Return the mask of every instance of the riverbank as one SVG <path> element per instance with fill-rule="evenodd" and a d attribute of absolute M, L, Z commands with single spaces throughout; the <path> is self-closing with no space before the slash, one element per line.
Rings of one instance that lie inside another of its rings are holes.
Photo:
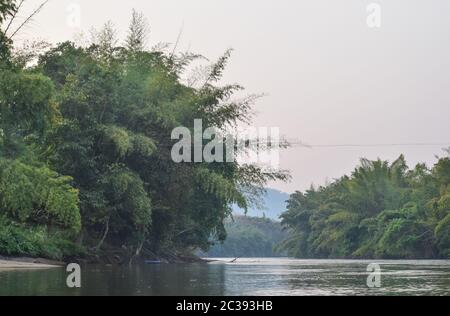
<path fill-rule="evenodd" d="M 64 265 L 63 263 L 45 259 L 39 258 L 10 258 L 0 257 L 0 270 L 21 269 L 43 269 L 56 268 L 60 267 Z"/>
<path fill-rule="evenodd" d="M 190 254 L 161 254 L 157 256 L 153 254 L 151 255 L 143 256 L 131 259 L 123 253 L 117 252 L 104 252 L 100 254 L 92 254 L 81 257 L 77 257 L 69 259 L 66 257 L 65 262 L 42 258 L 20 257 L 9 257 L 0 255 L 0 269 L 30 269 L 34 268 L 38 269 L 43 268 L 61 267 L 71 262 L 76 262 L 82 264 L 108 265 L 153 264 L 206 264 L 215 260 L 204 259 L 198 256 Z"/>
<path fill-rule="evenodd" d="M 143 249 L 140 256 L 130 256 L 130 252 L 122 249 L 106 248 L 107 249 L 97 252 L 93 252 L 82 258 L 77 258 L 79 259 L 73 262 L 79 262 L 89 264 L 127 265 L 134 264 L 190 264 L 195 263 L 199 264 L 204 263 L 208 263 L 208 261 L 192 253 L 173 250 L 163 250 L 158 252 L 154 252 L 148 249 Z"/>

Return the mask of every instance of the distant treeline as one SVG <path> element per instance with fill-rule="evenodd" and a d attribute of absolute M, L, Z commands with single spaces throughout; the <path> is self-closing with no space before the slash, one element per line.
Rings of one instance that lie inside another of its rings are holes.
<path fill-rule="evenodd" d="M 163 44 L 147 50 L 146 44 L 148 28 L 144 16 L 134 11 L 126 40 L 120 43 L 111 22 L 95 33 L 89 43 L 81 46 L 67 41 L 54 47 L 41 43 L 32 43 L 21 49 L 12 46 L 10 20 L 18 18 L 18 0 L 0 0 L 0 255 L 41 256 L 58 259 L 76 256 L 108 257 L 115 261 L 128 260 L 141 255 L 148 257 L 165 255 L 175 257 L 180 253 L 209 248 L 213 241 L 223 241 L 226 237 L 224 222 L 231 214 L 231 204 L 245 208 L 261 193 L 269 180 L 286 179 L 286 174 L 239 163 L 213 164 L 176 164 L 171 158 L 171 131 L 177 127 L 186 127 L 192 130 L 195 118 L 203 120 L 204 126 L 224 130 L 240 122 L 249 122 L 254 95 L 234 102 L 232 94 L 243 89 L 238 85 L 218 85 L 230 54 L 230 50 L 214 64 L 196 68 L 193 76 L 186 76 L 186 69 L 192 62 L 204 60 L 199 54 L 177 53 L 176 47 L 167 49 Z"/>
<path fill-rule="evenodd" d="M 289 200 L 287 212 L 282 215 L 283 225 L 289 229 L 290 237 L 280 246 L 292 256 L 302 258 L 402 258 L 406 259 L 419 258 L 450 258 L 450 158 L 441 158 L 431 170 L 423 164 L 419 164 L 413 170 L 407 167 L 404 157 L 402 156 L 390 165 L 388 162 L 363 160 L 360 166 L 354 170 L 351 176 L 346 176 L 327 186 L 293 194 Z"/>
<path fill-rule="evenodd" d="M 287 237 L 287 234 L 284 232 L 280 223 L 267 218 L 261 218 L 241 216 L 236 216 L 225 225 L 227 233 L 227 238 L 224 242 L 213 247 L 206 253 L 210 257 L 222 258 L 251 257 L 279 257 L 284 255 L 283 251 L 277 251 L 276 246 Z"/>

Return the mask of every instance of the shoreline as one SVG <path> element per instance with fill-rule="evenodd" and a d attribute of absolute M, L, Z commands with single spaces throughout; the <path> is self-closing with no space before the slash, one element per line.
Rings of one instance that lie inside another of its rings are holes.
<path fill-rule="evenodd" d="M 0 271 L 3 270 L 39 269 L 44 269 L 59 268 L 65 265 L 60 262 L 39 258 L 26 258 L 28 257 L 12 258 L 4 257 L 0 256 Z"/>
<path fill-rule="evenodd" d="M 4 270 L 25 269 L 43 269 L 64 267 L 69 263 L 67 262 L 57 261 L 43 258 L 21 257 L 11 257 L 0 255 L 0 271 Z M 133 264 L 186 264 L 190 263 L 205 264 L 215 261 L 194 256 L 187 256 L 179 255 L 177 256 L 158 256 L 152 260 L 147 260 L 141 257 L 133 260 Z M 119 266 L 127 264 L 127 261 L 118 256 L 107 256 L 103 257 L 90 257 L 73 259 L 71 262 L 76 262 L 80 264 L 93 264 L 109 266 L 110 265 L 117 265 Z"/>

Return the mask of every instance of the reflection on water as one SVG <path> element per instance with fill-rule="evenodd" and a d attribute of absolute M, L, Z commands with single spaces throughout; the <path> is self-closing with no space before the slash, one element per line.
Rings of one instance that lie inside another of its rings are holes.
<path fill-rule="evenodd" d="M 87 266 L 82 268 L 82 289 L 70 289 L 66 287 L 67 274 L 63 268 L 46 270 L 24 271 L 0 271 L 0 295 L 160 295 L 200 296 L 205 295 L 223 296 L 258 295 L 264 296 L 273 295 L 450 295 L 450 261 L 376 261 L 382 267 L 381 289 L 369 289 L 366 282 L 368 274 L 366 270 L 369 263 L 374 261 L 348 260 L 303 260 L 281 259 L 240 259 L 231 265 L 227 259 L 218 259 L 222 261 L 207 265 L 201 264 L 171 265 L 149 265 L 126 267 Z"/>

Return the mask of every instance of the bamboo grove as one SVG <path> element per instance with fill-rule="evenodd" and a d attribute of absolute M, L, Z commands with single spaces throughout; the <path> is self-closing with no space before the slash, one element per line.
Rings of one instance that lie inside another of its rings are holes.
<path fill-rule="evenodd" d="M 38 256 L 59 259 L 87 256 L 98 258 L 111 256 L 119 262 L 141 256 L 177 256 L 198 249 L 207 249 L 212 243 L 226 239 L 224 224 L 231 214 L 231 205 L 237 204 L 244 208 L 261 193 L 269 180 L 288 178 L 287 173 L 264 170 L 255 166 L 237 163 L 215 164 L 176 164 L 171 159 L 171 131 L 178 126 L 192 127 L 195 119 L 202 119 L 205 124 L 220 130 L 251 119 L 252 96 L 235 102 L 232 94 L 243 89 L 238 85 L 218 85 L 231 51 L 190 80 L 181 80 L 188 65 L 202 57 L 198 55 L 167 50 L 162 46 L 151 49 L 146 48 L 147 25 L 144 16 L 134 11 L 126 40 L 122 43 L 117 40 L 112 23 L 97 31 L 88 45 L 77 45 L 68 41 L 41 51 L 28 47 L 24 50 L 14 49 L 12 41 L 5 29 L 6 21 L 14 17 L 17 10 L 17 1 L 1 0 L 0 5 L 1 40 L 0 81 L 0 254 Z"/>
<path fill-rule="evenodd" d="M 303 258 L 366 258 L 409 259 L 450 258 L 450 157 L 445 157 L 440 159 L 431 170 L 423 163 L 410 170 L 402 156 L 392 164 L 379 160 L 375 161 L 363 160 L 350 176 L 345 176 L 326 186 L 293 194 L 288 202 L 288 211 L 282 215 L 283 223 L 291 235 L 280 247 L 293 256 Z"/>

